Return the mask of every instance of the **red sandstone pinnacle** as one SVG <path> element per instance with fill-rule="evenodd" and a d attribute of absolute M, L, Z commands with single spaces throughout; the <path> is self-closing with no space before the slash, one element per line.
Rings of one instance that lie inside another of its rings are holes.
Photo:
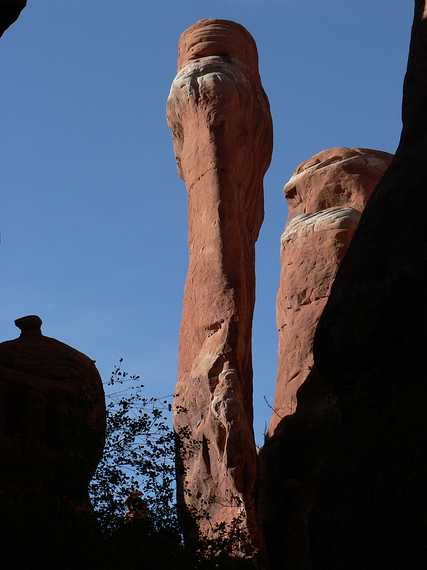
<path fill-rule="evenodd" d="M 263 177 L 270 163 L 272 150 L 272 125 L 268 100 L 261 85 L 256 44 L 245 28 L 233 22 L 221 20 L 201 20 L 183 33 L 179 45 L 178 73 L 169 94 L 167 112 L 168 124 L 172 130 L 178 170 L 186 185 L 188 193 L 189 247 L 189 265 L 185 289 L 180 336 L 179 368 L 174 423 L 178 435 L 185 429 L 196 443 L 190 451 L 190 441 L 184 438 L 181 456 L 183 474 L 180 483 L 181 502 L 190 522 L 192 512 L 209 514 L 210 522 L 202 517 L 198 527 L 205 532 L 217 523 L 229 521 L 240 515 L 252 539 L 256 543 L 255 512 L 256 450 L 253 432 L 251 333 L 255 293 L 255 244 L 263 218 Z"/>
<path fill-rule="evenodd" d="M 329 295 L 336 273 L 359 222 L 360 216 L 370 195 L 388 167 L 392 158 L 390 154 L 374 150 L 353 148 L 332 148 L 316 155 L 300 165 L 284 188 L 284 193 L 288 203 L 288 222 L 281 239 L 281 274 L 277 300 L 277 323 L 279 335 L 279 362 L 274 409 L 269 428 L 271 436 L 282 418 L 295 412 L 297 405 L 297 392 L 307 378 L 313 365 L 312 345 L 316 327 Z"/>
<path fill-rule="evenodd" d="M 25 0 L 1 0 L 0 5 L 0 38 L 6 30 L 17 20 L 21 12 L 25 8 L 27 1 Z"/>

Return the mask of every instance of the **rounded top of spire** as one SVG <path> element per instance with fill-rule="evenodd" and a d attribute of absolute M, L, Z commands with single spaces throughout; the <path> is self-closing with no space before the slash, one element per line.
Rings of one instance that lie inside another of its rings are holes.
<path fill-rule="evenodd" d="M 192 25 L 181 34 L 179 42 L 178 61 L 178 71 L 190 61 L 201 58 L 211 56 L 215 56 L 238 59 L 249 68 L 258 72 L 258 54 L 255 41 L 249 32 L 240 24 L 229 20 L 213 19 L 203 19 Z"/>

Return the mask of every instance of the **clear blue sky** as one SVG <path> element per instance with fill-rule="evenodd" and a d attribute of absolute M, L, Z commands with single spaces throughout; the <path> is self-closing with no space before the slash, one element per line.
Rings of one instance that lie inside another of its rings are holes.
<path fill-rule="evenodd" d="M 275 130 L 273 161 L 265 181 L 265 220 L 257 248 L 257 303 L 254 326 L 255 431 L 259 441 L 270 414 L 262 396 L 272 399 L 276 374 L 277 340 L 275 326 L 275 300 L 279 271 L 279 239 L 287 216 L 281 188 L 297 163 L 330 146 L 365 146 L 394 152 L 399 137 L 402 81 L 406 63 L 413 2 L 382 0 L 324 0 L 191 0 L 146 2 L 139 0 L 29 0 L 28 8 L 0 42 L 1 91 L 0 149 L 1 165 L 0 254 L 1 266 L 0 340 L 16 337 L 14 318 L 30 313 L 40 314 L 45 323 L 44 332 L 82 350 L 95 359 L 104 378 L 122 355 L 129 371 L 141 373 L 151 395 L 163 395 L 174 391 L 181 301 L 186 269 L 186 192 L 176 173 L 171 140 L 165 118 L 165 103 L 175 71 L 178 34 L 198 19 L 209 17 L 233 19 L 245 25 L 257 40 L 263 83 L 270 100 Z"/>

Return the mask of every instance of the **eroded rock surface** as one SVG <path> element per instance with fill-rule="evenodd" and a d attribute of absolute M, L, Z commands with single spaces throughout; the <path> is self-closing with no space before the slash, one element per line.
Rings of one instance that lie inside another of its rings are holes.
<path fill-rule="evenodd" d="M 189 260 L 180 333 L 179 369 L 174 421 L 176 431 L 184 436 L 181 457 L 183 471 L 180 483 L 181 501 L 187 516 L 187 531 L 195 520 L 191 513 L 210 515 L 210 523 L 204 515 L 197 525 L 203 531 L 211 532 L 212 526 L 239 517 L 256 543 L 255 512 L 256 452 L 252 424 L 252 378 L 251 333 L 255 293 L 255 244 L 263 218 L 263 177 L 269 165 L 272 149 L 272 125 L 268 101 L 260 82 L 256 44 L 249 33 L 239 24 L 222 20 L 202 20 L 183 33 L 179 45 L 178 73 L 172 85 L 167 108 L 168 123 L 173 132 L 174 148 L 179 172 L 188 190 Z"/>
<path fill-rule="evenodd" d="M 300 165 L 284 188 L 284 193 L 288 203 L 288 221 L 281 239 L 281 273 L 277 301 L 277 322 L 279 334 L 279 364 L 274 409 L 269 428 L 270 436 L 282 418 L 296 411 L 298 390 L 307 378 L 313 366 L 312 346 L 316 327 L 326 302 L 337 271 L 359 222 L 360 216 L 371 193 L 391 162 L 392 156 L 386 153 L 369 149 L 333 148 L 316 155 Z"/>
<path fill-rule="evenodd" d="M 0 3 L 0 38 L 6 30 L 17 20 L 20 14 L 27 4 L 27 0 L 2 0 Z"/>

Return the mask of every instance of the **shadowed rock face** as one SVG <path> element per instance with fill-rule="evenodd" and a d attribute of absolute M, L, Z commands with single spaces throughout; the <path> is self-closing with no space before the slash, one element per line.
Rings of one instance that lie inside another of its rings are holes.
<path fill-rule="evenodd" d="M 391 162 L 392 156 L 383 152 L 366 149 L 333 148 L 318 154 L 300 165 L 284 188 L 284 193 L 288 203 L 288 222 L 281 239 L 281 271 L 280 284 L 277 296 L 277 323 L 279 335 L 279 366 L 273 415 L 269 427 L 269 434 L 272 435 L 281 418 L 294 413 L 297 406 L 297 392 L 308 376 L 313 366 L 312 348 L 314 335 L 318 321 L 325 305 L 336 273 L 359 222 L 360 216 L 371 193 Z"/>
<path fill-rule="evenodd" d="M 0 3 L 0 38 L 6 30 L 16 21 L 20 14 L 27 4 L 27 0 L 2 0 Z"/>
<path fill-rule="evenodd" d="M 263 218 L 263 177 L 270 162 L 272 149 L 272 126 L 268 101 L 260 82 L 257 51 L 254 40 L 241 25 L 224 20 L 201 20 L 182 34 L 179 45 L 178 73 L 172 85 L 167 108 L 168 123 L 173 132 L 174 148 L 179 172 L 188 191 L 189 261 L 180 334 L 180 353 L 174 423 L 178 434 L 186 430 L 196 443 L 189 454 L 189 441 L 185 439 L 181 457 L 183 472 L 180 483 L 181 501 L 189 515 L 187 529 L 191 524 L 191 510 L 201 511 L 204 500 L 213 525 L 241 515 L 252 537 L 256 541 L 254 501 L 256 470 L 256 452 L 252 424 L 252 385 L 251 332 L 255 293 L 255 244 Z M 206 532 L 210 526 L 205 519 L 199 526 Z"/>
<path fill-rule="evenodd" d="M 425 362 L 420 358 L 426 338 L 426 302 L 427 250 L 425 209 L 427 134 L 427 33 L 426 6 L 425 1 L 416 1 L 410 53 L 403 98 L 403 131 L 394 161 L 375 191 L 362 217 L 359 228 L 339 272 L 317 331 L 314 345 L 315 363 L 320 375 L 328 381 L 337 398 L 342 417 L 342 434 L 331 460 L 335 467 L 327 485 L 321 487 L 316 529 L 326 522 L 324 531 L 339 529 L 341 541 L 337 555 L 345 561 L 356 542 L 350 531 L 357 526 L 361 529 L 358 541 L 358 555 L 353 565 L 372 547 L 371 559 L 381 560 L 383 568 L 416 567 L 422 559 L 425 566 L 427 550 L 427 487 L 427 425 L 425 408 L 427 400 Z M 326 559 L 325 544 L 316 544 L 315 556 L 319 561 Z M 335 468 L 341 455 L 340 472 Z M 333 487 L 342 489 L 340 493 L 332 492 Z"/>
<path fill-rule="evenodd" d="M 22 541 L 22 536 L 31 537 L 33 547 L 41 549 L 42 560 L 47 560 L 45 539 L 49 535 L 51 553 L 62 554 L 72 544 L 73 534 L 81 523 L 91 518 L 91 508 L 88 496 L 88 485 L 102 456 L 105 434 L 105 402 L 101 379 L 92 360 L 76 350 L 56 340 L 42 335 L 40 317 L 29 316 L 17 320 L 16 324 L 21 330 L 21 336 L 15 340 L 0 343 L 0 526 L 10 542 Z M 74 552 L 79 549 L 73 544 Z"/>
<path fill-rule="evenodd" d="M 263 514 L 272 568 L 338 570 L 393 568 L 415 568 L 426 561 L 427 509 L 427 441 L 425 364 L 421 358 L 425 333 L 426 246 L 425 195 L 427 176 L 425 161 L 427 150 L 427 27 L 425 2 L 417 0 L 403 104 L 403 130 L 400 144 L 392 163 L 370 198 L 335 280 L 316 332 L 313 346 L 314 362 L 309 376 L 297 394 L 297 410 L 279 423 L 263 451 Z"/>

